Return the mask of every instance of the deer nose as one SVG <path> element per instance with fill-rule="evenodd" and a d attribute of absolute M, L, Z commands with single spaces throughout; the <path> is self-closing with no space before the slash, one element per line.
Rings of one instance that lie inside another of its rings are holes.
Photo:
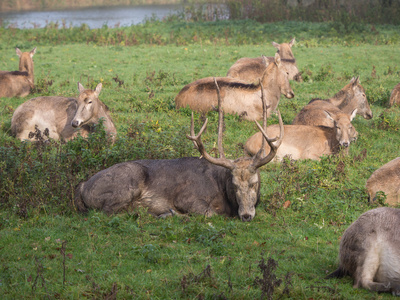
<path fill-rule="evenodd" d="M 294 97 L 295 96 L 293 92 L 291 91 L 292 92 L 288 92 L 286 95 L 287 98 L 290 99 Z"/>
<path fill-rule="evenodd" d="M 73 120 L 71 124 L 73 126 L 71 127 L 77 128 L 79 125 L 79 121 L 75 120 Z"/>
<path fill-rule="evenodd" d="M 344 142 L 343 141 L 342 146 L 347 148 L 347 146 L 348 148 L 350 143 L 349 142 Z"/>
<path fill-rule="evenodd" d="M 371 113 L 367 113 L 366 119 L 372 119 L 373 117 L 372 111 Z"/>
<path fill-rule="evenodd" d="M 247 222 L 252 220 L 252 216 L 249 214 L 245 214 L 241 216 L 241 220 L 244 222 Z"/>

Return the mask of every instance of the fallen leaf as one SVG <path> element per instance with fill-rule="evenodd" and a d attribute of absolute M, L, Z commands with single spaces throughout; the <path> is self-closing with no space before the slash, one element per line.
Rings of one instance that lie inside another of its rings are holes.
<path fill-rule="evenodd" d="M 66 256 L 70 259 L 72 259 L 73 255 L 70 253 L 66 254 Z"/>
<path fill-rule="evenodd" d="M 283 204 L 283 208 L 286 209 L 291 205 L 291 202 L 288 200 L 284 202 L 286 203 Z"/>

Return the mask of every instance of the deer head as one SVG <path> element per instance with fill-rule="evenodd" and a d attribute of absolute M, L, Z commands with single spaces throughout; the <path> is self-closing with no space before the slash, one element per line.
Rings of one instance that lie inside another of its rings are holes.
<path fill-rule="evenodd" d="M 232 178 L 232 182 L 236 199 L 238 206 L 238 215 L 242 221 L 251 221 L 255 215 L 255 207 L 259 198 L 259 188 L 260 184 L 258 167 L 259 168 L 272 160 L 276 154 L 277 150 L 281 143 L 283 138 L 283 123 L 279 112 L 278 112 L 280 128 L 280 136 L 272 139 L 268 138 L 266 134 L 267 108 L 265 102 L 263 93 L 262 92 L 261 100 L 263 104 L 263 114 L 264 128 L 262 128 L 256 120 L 255 122 L 260 129 L 270 147 L 270 151 L 268 155 L 264 154 L 265 143 L 263 138 L 262 146 L 258 153 L 253 157 L 242 157 L 235 160 L 227 159 L 224 154 L 223 147 L 223 128 L 224 116 L 218 83 L 214 77 L 218 100 L 218 111 L 219 115 L 218 130 L 218 144 L 219 158 L 215 158 L 208 154 L 202 142 L 201 137 L 208 123 L 208 119 L 206 119 L 202 127 L 197 135 L 195 135 L 194 128 L 193 112 L 191 120 L 191 135 L 187 135 L 188 139 L 192 140 L 196 146 L 202 157 L 211 163 L 226 168 L 231 171 Z M 263 87 L 260 89 L 263 91 Z"/>

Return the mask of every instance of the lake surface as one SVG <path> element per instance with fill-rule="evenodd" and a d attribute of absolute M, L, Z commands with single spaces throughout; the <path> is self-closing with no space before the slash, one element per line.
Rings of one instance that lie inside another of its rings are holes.
<path fill-rule="evenodd" d="M 66 27 L 76 27 L 86 23 L 91 29 L 100 28 L 104 25 L 110 27 L 127 26 L 139 24 L 149 18 L 155 17 L 161 19 L 169 15 L 177 13 L 183 9 L 183 5 L 141 5 L 143 6 L 113 7 L 104 7 L 88 8 L 72 10 L 46 11 L 36 11 L 0 13 L 0 20 L 2 20 L 4 25 L 22 29 L 25 28 L 41 28 L 52 22 L 58 23 L 61 28 L 65 22 Z"/>

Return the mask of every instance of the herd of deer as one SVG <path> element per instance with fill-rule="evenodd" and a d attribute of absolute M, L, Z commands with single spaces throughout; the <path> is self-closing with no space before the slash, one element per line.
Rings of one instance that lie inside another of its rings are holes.
<path fill-rule="evenodd" d="M 207 126 L 208 118 L 196 136 L 192 114 L 191 131 L 187 138 L 192 141 L 201 155 L 200 159 L 192 157 L 167 160 L 139 160 L 120 163 L 99 172 L 76 187 L 74 203 L 79 211 L 95 208 L 111 213 L 143 207 L 151 214 L 158 217 L 195 213 L 210 216 L 217 214 L 237 216 L 243 221 L 252 221 L 260 196 L 260 181 L 259 168 L 272 160 L 279 161 L 287 156 L 294 160 L 303 159 L 319 160 L 322 155 L 334 154 L 341 150 L 347 153 L 349 145 L 356 140 L 358 134 L 351 122 L 357 114 L 366 119 L 371 119 L 373 115 L 358 77 L 354 78 L 331 99 L 312 99 L 297 115 L 291 125 L 284 125 L 278 109 L 280 94 L 290 98 L 295 96 L 288 80 L 303 81 L 291 49 L 296 40 L 292 39 L 289 43 L 273 44 L 278 50 L 274 57 L 241 58 L 229 69 L 226 77 L 210 77 L 197 80 L 183 87 L 175 98 L 176 108 L 187 107 L 204 114 L 212 110 L 218 110 L 218 144 L 219 158 L 215 158 L 208 154 L 200 138 Z M 363 287 L 374 291 L 389 292 L 400 297 L 400 228 L 400 209 L 384 207 L 365 212 L 343 233 L 339 253 L 340 267 L 327 277 L 353 276 L 355 287 Z M 34 141 L 33 133 L 37 128 L 53 139 L 70 140 L 78 135 L 87 136 L 93 129 L 93 125 L 103 119 L 104 126 L 111 139 L 115 140 L 117 132 L 107 107 L 98 99 L 102 88 L 101 82 L 94 90 L 86 89 L 78 82 L 79 97 L 75 98 L 53 96 L 33 98 L 20 105 L 14 112 L 11 123 L 11 132 L 17 139 Z M 245 145 L 245 151 L 250 155 L 233 160 L 228 159 L 224 156 L 222 137 L 224 113 L 237 114 L 243 119 L 255 121 L 260 131 L 249 138 Z M 20 59 L 19 70 L 14 72 L 0 71 L 0 97 L 27 96 L 34 86 L 33 59 L 36 49 L 22 53 L 17 47 L 16 52 Z M 379 190 L 384 192 L 390 205 L 400 203 L 400 157 L 374 171 L 366 185 L 371 202 Z M 400 104 L 400 83 L 391 94 L 390 105 Z M 280 124 L 267 126 L 267 116 L 276 111 Z M 263 127 L 256 121 L 263 119 Z"/>

